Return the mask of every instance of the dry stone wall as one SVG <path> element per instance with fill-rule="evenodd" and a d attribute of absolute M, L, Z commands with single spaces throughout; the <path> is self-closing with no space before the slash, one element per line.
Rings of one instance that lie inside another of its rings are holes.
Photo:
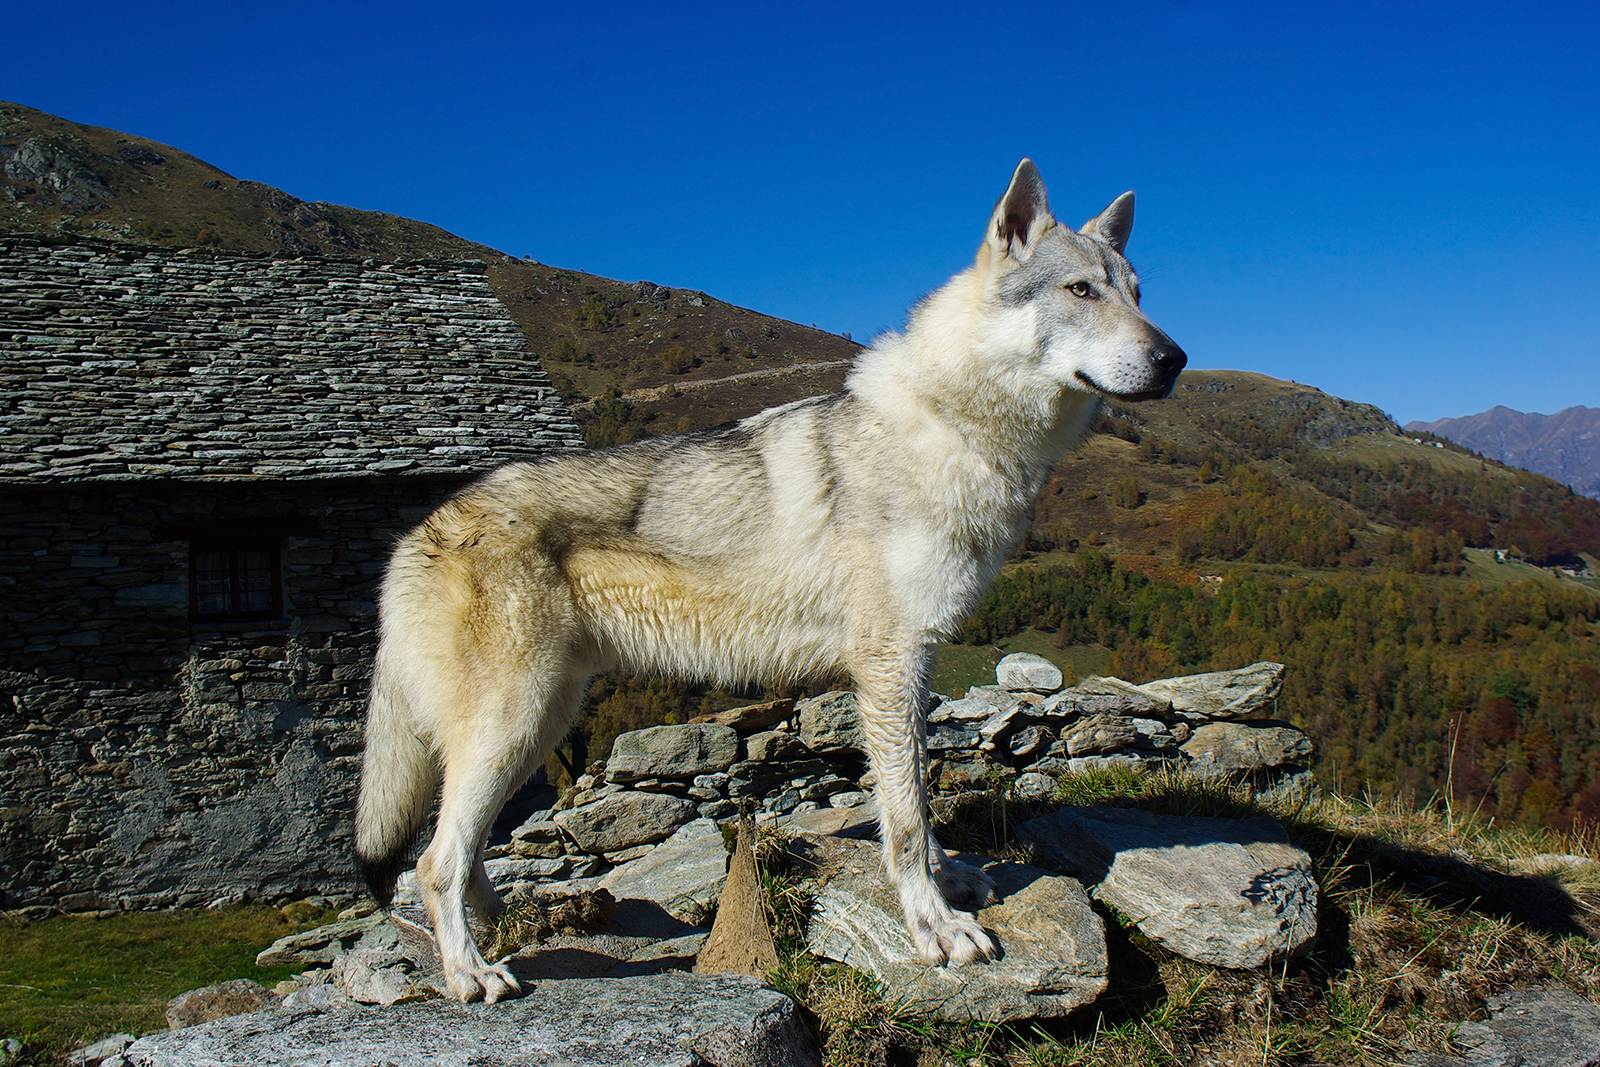
<path fill-rule="evenodd" d="M 347 840 L 375 636 L 375 595 L 395 535 L 424 516 L 455 483 L 412 478 L 358 483 L 261 483 L 215 489 L 179 483 L 38 489 L 0 493 L 0 845 L 0 892 L 7 907 L 50 905 L 70 910 L 200 904 L 244 894 L 270 899 L 355 893 Z M 201 624 L 188 619 L 187 537 L 193 529 L 243 525 L 282 532 L 284 617 L 262 622 Z"/>
<path fill-rule="evenodd" d="M 85 909 L 198 904 L 247 894 L 268 899 L 354 895 L 347 840 L 374 637 L 376 589 L 394 539 L 463 482 L 505 461 L 581 450 L 582 435 L 476 263 L 239 255 L 0 235 L 0 870 L 0 907 Z M 201 622 L 191 604 L 190 548 L 198 542 L 271 545 L 282 609 L 257 622 Z"/>

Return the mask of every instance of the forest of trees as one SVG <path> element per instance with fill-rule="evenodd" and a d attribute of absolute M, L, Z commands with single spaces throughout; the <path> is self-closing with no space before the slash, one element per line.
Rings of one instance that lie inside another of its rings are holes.
<path fill-rule="evenodd" d="M 1288 664 L 1280 711 L 1303 724 L 1319 744 L 1318 768 L 1324 779 L 1345 791 L 1444 797 L 1504 820 L 1570 825 L 1575 817 L 1600 820 L 1600 598 L 1534 581 L 1494 589 L 1394 572 L 1315 581 L 1233 571 L 1216 590 L 1153 580 L 1086 552 L 1079 568 L 1023 567 L 1002 576 L 989 599 L 968 624 L 963 640 L 987 644 L 1029 627 L 1056 632 L 1062 646 L 1095 641 L 1112 649 L 1109 672 L 1133 681 L 1274 660 Z"/>

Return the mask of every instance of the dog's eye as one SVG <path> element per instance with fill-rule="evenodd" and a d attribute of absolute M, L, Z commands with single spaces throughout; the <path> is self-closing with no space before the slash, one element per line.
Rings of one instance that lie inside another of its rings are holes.
<path fill-rule="evenodd" d="M 1066 288 L 1075 296 L 1081 298 L 1088 298 L 1094 295 L 1094 290 L 1087 282 L 1079 281 L 1067 285 Z"/>

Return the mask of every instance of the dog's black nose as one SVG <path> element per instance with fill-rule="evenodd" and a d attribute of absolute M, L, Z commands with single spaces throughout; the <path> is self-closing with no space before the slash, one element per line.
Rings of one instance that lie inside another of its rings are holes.
<path fill-rule="evenodd" d="M 1169 342 L 1151 350 L 1149 357 L 1152 363 L 1163 376 L 1176 376 L 1187 364 L 1186 354 L 1176 345 Z"/>

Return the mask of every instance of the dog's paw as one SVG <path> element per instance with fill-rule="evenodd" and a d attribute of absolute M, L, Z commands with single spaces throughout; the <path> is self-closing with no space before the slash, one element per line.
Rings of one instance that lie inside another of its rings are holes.
<path fill-rule="evenodd" d="M 998 954 L 998 947 L 988 933 L 971 916 L 957 913 L 947 918 L 922 919 L 911 924 L 910 931 L 921 958 L 930 965 L 937 966 L 947 963 L 959 965 L 979 959 L 992 959 Z"/>
<path fill-rule="evenodd" d="M 480 967 L 449 974 L 445 982 L 451 994 L 463 1003 L 482 999 L 485 1003 L 494 1003 L 500 1000 L 520 995 L 522 991 L 520 984 L 504 964 L 484 964 Z"/>
<path fill-rule="evenodd" d="M 947 902 L 953 906 L 965 910 L 978 910 L 997 900 L 997 890 L 993 879 L 980 868 L 947 857 L 934 873 L 935 882 Z"/>

